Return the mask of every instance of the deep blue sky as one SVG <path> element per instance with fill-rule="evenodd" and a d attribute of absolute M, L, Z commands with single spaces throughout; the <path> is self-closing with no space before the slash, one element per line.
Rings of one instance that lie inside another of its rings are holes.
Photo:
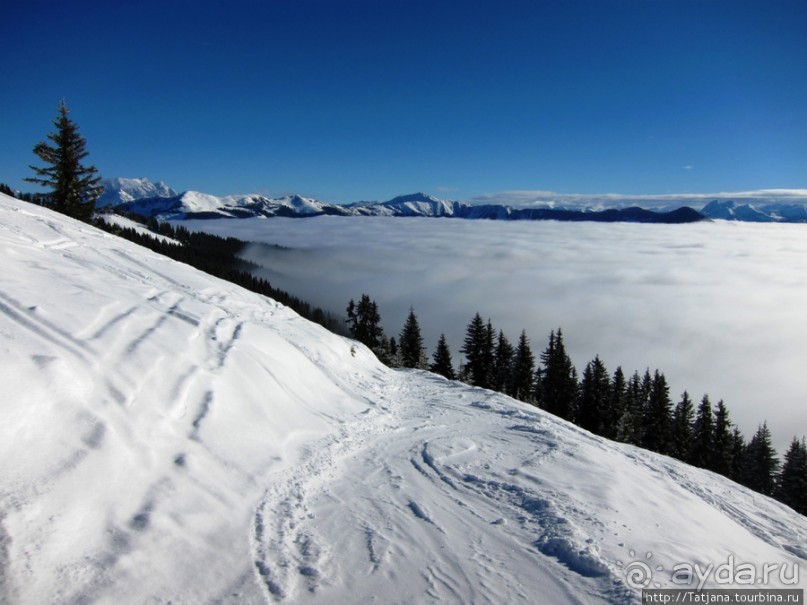
<path fill-rule="evenodd" d="M 458 200 L 508 190 L 548 190 L 566 193 L 660 194 L 807 187 L 807 3 L 803 0 L 644 0 L 451 2 L 408 0 L 311 1 L 307 0 L 112 2 L 6 0 L 0 25 L 0 121 L 0 181 L 29 190 L 22 181 L 35 159 L 30 149 L 49 132 L 58 102 L 65 97 L 102 175 L 162 179 L 178 190 L 193 189 L 215 194 L 296 192 L 334 202 L 383 199 L 418 190 Z"/>

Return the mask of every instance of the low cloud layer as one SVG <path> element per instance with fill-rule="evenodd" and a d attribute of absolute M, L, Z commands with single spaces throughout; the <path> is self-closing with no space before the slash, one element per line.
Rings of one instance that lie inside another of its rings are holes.
<path fill-rule="evenodd" d="M 646 208 L 670 208 L 688 206 L 699 209 L 714 200 L 732 200 L 746 204 L 763 203 L 778 203 L 807 205 L 807 189 L 769 189 L 752 191 L 707 193 L 692 193 L 649 195 L 630 195 L 614 193 L 598 194 L 569 194 L 546 191 L 521 190 L 507 191 L 474 197 L 464 201 L 471 204 L 500 204 L 518 207 L 562 207 L 597 208 L 639 206 Z"/>
<path fill-rule="evenodd" d="M 467 323 L 477 310 L 513 339 L 525 328 L 536 356 L 544 349 L 550 329 L 563 328 L 569 352 L 579 372 L 598 353 L 612 373 L 620 364 L 626 372 L 658 368 L 666 373 L 675 402 L 685 388 L 698 401 L 704 393 L 727 402 L 735 420 L 748 438 L 766 418 L 781 451 L 793 436 L 807 434 L 807 243 L 804 226 L 714 222 L 689 225 L 657 225 L 322 217 L 313 219 L 262 219 L 190 222 L 194 228 L 292 247 L 292 251 L 251 250 L 255 258 L 274 268 L 266 277 L 277 286 L 341 314 L 350 299 L 367 293 L 378 302 L 385 330 L 391 335 L 399 334 L 410 305 L 414 307 L 431 353 L 441 332 L 446 334 L 456 363 Z"/>

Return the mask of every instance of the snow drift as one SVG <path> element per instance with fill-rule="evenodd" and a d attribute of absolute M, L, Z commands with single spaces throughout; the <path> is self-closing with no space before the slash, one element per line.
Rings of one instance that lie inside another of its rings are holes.
<path fill-rule="evenodd" d="M 676 587 L 682 565 L 718 566 L 730 560 L 761 569 L 764 563 L 785 571 L 766 578 L 765 587 L 805 587 L 798 568 L 807 562 L 807 520 L 782 505 L 712 474 L 639 449 L 603 440 L 529 406 L 423 372 L 393 371 L 381 365 L 365 348 L 306 321 L 281 305 L 47 210 L 0 195 L 0 245 L 4 253 L 0 292 L 0 376 L 3 384 L 0 465 L 0 601 L 6 603 L 259 603 L 263 602 L 384 603 L 636 603 L 640 586 Z M 713 572 L 703 585 L 725 587 Z"/>

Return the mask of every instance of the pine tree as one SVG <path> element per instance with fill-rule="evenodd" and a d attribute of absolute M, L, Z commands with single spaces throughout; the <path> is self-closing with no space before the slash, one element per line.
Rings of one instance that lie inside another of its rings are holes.
<path fill-rule="evenodd" d="M 690 464 L 703 468 L 710 468 L 714 455 L 713 439 L 714 435 L 714 423 L 712 406 L 709 397 L 705 393 L 698 408 L 693 428 L 692 443 L 689 454 L 689 460 Z"/>
<path fill-rule="evenodd" d="M 544 394 L 544 390 L 543 386 L 544 380 L 544 372 L 542 367 L 538 365 L 535 370 L 533 380 L 533 391 L 534 405 L 542 409 L 545 409 Z"/>
<path fill-rule="evenodd" d="M 803 438 L 800 442 L 794 437 L 785 455 L 777 489 L 775 494 L 776 498 L 801 514 L 807 515 L 807 444 Z"/>
<path fill-rule="evenodd" d="M 627 385 L 623 370 L 620 365 L 615 371 L 611 383 L 609 400 L 603 435 L 610 439 L 617 439 L 621 419 L 625 413 L 627 401 L 626 393 Z"/>
<path fill-rule="evenodd" d="M 497 339 L 495 350 L 491 384 L 491 388 L 496 391 L 510 394 L 509 391 L 511 380 L 511 373 L 513 369 L 513 362 L 515 350 L 501 329 Z"/>
<path fill-rule="evenodd" d="M 367 294 L 362 294 L 360 301 L 357 306 L 352 299 L 349 302 L 347 309 L 348 322 L 352 336 L 372 350 L 377 353 L 381 351 L 383 331 L 380 325 L 380 316 L 377 305 Z M 389 341 L 387 341 L 387 349 L 389 349 Z"/>
<path fill-rule="evenodd" d="M 655 369 L 651 385 L 645 417 L 643 433 L 643 447 L 664 454 L 669 454 L 672 446 L 672 404 L 669 394 L 669 389 L 664 374 Z"/>
<path fill-rule="evenodd" d="M 550 335 L 549 344 L 541 356 L 543 367 L 541 374 L 542 383 L 541 388 L 542 393 L 541 398 L 543 409 L 564 419 L 573 421 L 575 417 L 578 385 L 577 373 L 565 349 L 561 330 L 559 328 L 556 334 L 554 330 Z"/>
<path fill-rule="evenodd" d="M 715 414 L 715 420 L 713 432 L 713 456 L 709 468 L 714 471 L 728 477 L 732 474 L 733 460 L 733 449 L 732 426 L 729 417 L 729 413 L 727 408 L 722 400 L 719 400 Z"/>
<path fill-rule="evenodd" d="M 673 415 L 673 437 L 671 455 L 683 461 L 687 461 L 692 443 L 694 416 L 694 406 L 690 397 L 685 390 L 681 399 L 676 406 Z"/>
<path fill-rule="evenodd" d="M 395 367 L 400 367 L 400 359 L 399 348 L 397 343 L 394 337 L 390 337 L 388 342 L 388 346 L 389 354 L 392 360 L 394 360 Z M 384 346 L 383 337 L 382 339 L 382 347 Z"/>
<path fill-rule="evenodd" d="M 766 422 L 762 424 L 746 448 L 744 472 L 745 476 L 743 483 L 752 489 L 766 495 L 773 495 L 776 486 L 777 471 L 779 467 L 779 461 L 774 450 L 770 433 Z"/>
<path fill-rule="evenodd" d="M 94 165 L 85 166 L 81 163 L 89 154 L 86 150 L 86 140 L 79 134 L 77 124 L 69 118 L 69 110 L 64 99 L 59 105 L 57 118 L 53 121 L 56 131 L 46 136 L 54 145 L 43 142 L 36 144 L 33 151 L 46 166 L 43 168 L 30 166 L 37 175 L 24 180 L 52 189 L 49 195 L 51 205 L 54 209 L 67 215 L 85 221 L 89 221 L 95 209 L 95 203 L 104 188 L 99 184 L 101 179 Z"/>
<path fill-rule="evenodd" d="M 513 369 L 508 394 L 515 398 L 528 403 L 534 403 L 533 380 L 535 369 L 535 358 L 531 350 L 528 338 L 525 331 L 521 331 L 513 362 Z"/>
<path fill-rule="evenodd" d="M 490 319 L 488 319 L 484 333 L 484 337 L 482 355 L 484 371 L 482 383 L 479 386 L 490 389 L 492 386 L 495 363 L 495 349 L 496 333 Z"/>
<path fill-rule="evenodd" d="M 732 469 L 729 478 L 738 483 L 742 483 L 744 476 L 744 462 L 746 458 L 746 451 L 747 445 L 744 437 L 738 428 L 734 427 L 732 434 Z"/>
<path fill-rule="evenodd" d="M 490 375 L 492 368 L 492 361 L 494 356 L 492 326 L 490 322 L 486 325 L 478 312 L 466 327 L 466 335 L 460 352 L 465 355 L 464 375 L 463 379 L 475 386 L 489 388 L 491 382 Z"/>
<path fill-rule="evenodd" d="M 456 376 L 449 348 L 444 334 L 441 334 L 433 356 L 433 362 L 430 367 L 430 371 L 443 376 L 450 380 L 455 380 Z"/>
<path fill-rule="evenodd" d="M 577 415 L 577 422 L 581 427 L 599 435 L 603 434 L 608 423 L 608 406 L 610 402 L 610 380 L 606 369 L 598 355 L 595 359 L 588 363 L 584 371 L 579 390 L 580 394 Z"/>
<path fill-rule="evenodd" d="M 400 357 L 397 353 L 394 338 L 388 338 L 382 331 L 379 340 L 379 345 L 372 349 L 381 363 L 393 368 L 401 367 L 400 361 Z"/>
<path fill-rule="evenodd" d="M 637 370 L 631 377 L 626 385 L 624 410 L 617 427 L 617 440 L 625 443 L 629 443 L 635 445 L 640 445 L 642 438 L 642 429 L 644 420 L 645 398 L 644 390 L 642 385 L 643 381 Z"/>
<path fill-rule="evenodd" d="M 401 366 L 405 368 L 417 368 L 424 369 L 426 366 L 426 352 L 418 321 L 413 309 L 411 306 L 409 312 L 407 319 L 399 337 L 399 354 L 401 362 Z"/>

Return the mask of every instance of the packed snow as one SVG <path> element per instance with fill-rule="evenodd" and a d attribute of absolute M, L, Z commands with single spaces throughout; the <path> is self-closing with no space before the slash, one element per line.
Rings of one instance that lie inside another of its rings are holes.
<path fill-rule="evenodd" d="M 807 520 L 780 504 L 718 476 L 633 447 L 612 443 L 507 397 L 421 372 L 388 370 L 364 347 L 307 322 L 283 306 L 47 210 L 0 195 L 0 245 L 4 254 L 0 300 L 0 376 L 3 384 L 0 465 L 0 603 L 638 603 L 640 585 L 675 587 L 673 571 L 687 565 L 707 570 L 704 586 L 725 587 L 713 569 L 730 561 L 761 570 L 764 563 L 785 571 L 771 574 L 764 587 L 805 587 Z"/>

